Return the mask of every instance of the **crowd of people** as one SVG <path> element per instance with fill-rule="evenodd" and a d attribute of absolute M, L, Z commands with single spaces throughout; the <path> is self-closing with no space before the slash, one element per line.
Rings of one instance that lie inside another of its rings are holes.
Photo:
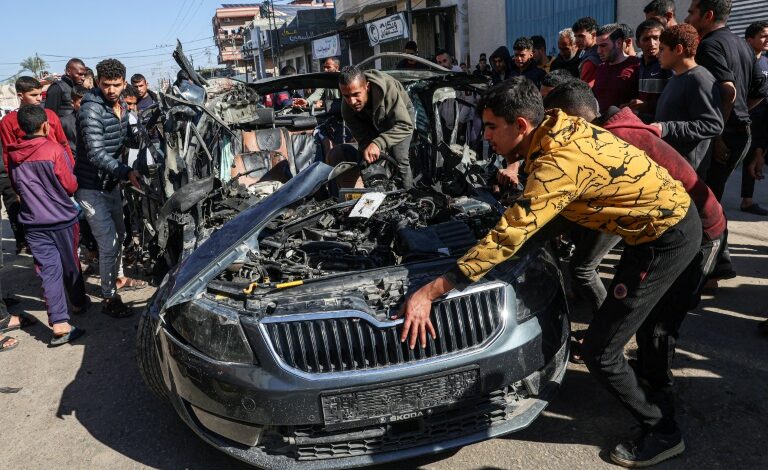
<path fill-rule="evenodd" d="M 589 304 L 593 317 L 582 341 L 574 343 L 573 361 L 579 361 L 631 411 L 644 430 L 638 438 L 617 445 L 610 453 L 613 462 L 627 467 L 652 465 L 684 452 L 683 435 L 675 420 L 671 362 L 684 315 L 698 303 L 703 287 L 717 288 L 717 281 L 736 276 L 729 256 L 727 223 L 721 203 L 729 175 L 743 162 L 740 210 L 763 217 L 768 211 L 753 200 L 755 181 L 761 180 L 768 141 L 768 21 L 755 21 L 740 38 L 726 26 L 732 3 L 727 0 L 693 0 L 684 23 L 677 23 L 673 0 L 654 0 L 645 7 L 646 20 L 634 28 L 620 23 L 601 25 L 587 16 L 559 32 L 556 57 L 548 57 L 543 36 L 522 37 L 488 55 L 481 54 L 474 69 L 456 61 L 446 49 L 437 51 L 433 62 L 454 72 L 471 73 L 488 81 L 489 89 L 475 100 L 440 111 L 446 125 L 455 121 L 456 113 L 482 124 L 464 127 L 466 142 L 485 139 L 506 164 L 497 174 L 498 183 L 519 185 L 523 190 L 494 229 L 451 270 L 410 295 L 397 316 L 405 317 L 401 338 L 412 347 L 436 334 L 430 320 L 430 303 L 452 289 L 462 289 L 513 255 L 544 226 L 557 219 L 572 223 L 565 237 L 574 243 L 569 265 L 575 293 Z M 133 75 L 127 85 L 125 67 L 114 58 L 98 62 L 93 86 L 86 85 L 87 69 L 80 59 L 69 60 L 64 76 L 49 87 L 45 103 L 41 108 L 41 83 L 32 77 L 20 77 L 15 84 L 22 107 L 0 121 L 4 170 L 0 177 L 4 201 L 20 254 L 30 251 L 42 282 L 54 347 L 74 340 L 84 332 L 69 321 L 89 308 L 77 247 L 99 267 L 103 313 L 120 319 L 131 314 L 118 293 L 125 289 L 143 288 L 146 282 L 124 276 L 122 269 L 126 225 L 121 184 L 139 186 L 139 175 L 126 159 L 132 114 L 158 102 L 142 75 Z M 386 73 L 352 66 L 341 69 L 337 58 L 323 60 L 325 72 L 339 72 L 339 89 L 319 89 L 306 96 L 289 92 L 270 95 L 266 104 L 276 107 L 310 107 L 339 100 L 347 138 L 327 131 L 328 162 L 362 158 L 371 164 L 386 154 L 393 157 L 401 185 L 408 190 L 415 184 L 408 154 L 418 114 L 402 84 Z M 623 243 L 622 258 L 607 290 L 595 268 L 618 243 Z M 1 332 L 28 327 L 34 320 L 28 315 L 7 313 L 6 302 L 0 302 Z M 630 363 L 624 356 L 624 347 L 636 335 L 639 356 Z M 404 58 L 397 69 L 424 69 L 424 61 Z M 0 352 L 17 346 L 15 338 L 0 338 Z M 416 42 L 407 43 L 404 51 L 418 56 Z M 284 68 L 280 75 L 292 75 L 296 70 Z"/>

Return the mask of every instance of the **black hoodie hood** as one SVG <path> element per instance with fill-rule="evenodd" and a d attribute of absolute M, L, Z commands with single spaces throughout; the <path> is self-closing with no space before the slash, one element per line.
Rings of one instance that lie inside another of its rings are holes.
<path fill-rule="evenodd" d="M 491 54 L 489 58 L 492 71 L 492 76 L 494 84 L 511 77 L 514 65 L 509 50 L 506 46 L 500 46 Z M 494 62 L 495 57 L 499 57 L 502 58 L 506 65 L 506 69 L 502 75 L 496 69 Z"/>

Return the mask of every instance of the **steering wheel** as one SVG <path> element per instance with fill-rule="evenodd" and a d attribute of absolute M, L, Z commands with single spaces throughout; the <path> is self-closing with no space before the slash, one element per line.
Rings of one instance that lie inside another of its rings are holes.
<path fill-rule="evenodd" d="M 358 166 L 360 170 L 361 177 L 366 187 L 370 188 L 380 186 L 385 186 L 394 177 L 398 177 L 398 164 L 396 160 L 386 152 L 381 152 L 378 160 L 370 164 L 361 157 L 358 162 Z"/>

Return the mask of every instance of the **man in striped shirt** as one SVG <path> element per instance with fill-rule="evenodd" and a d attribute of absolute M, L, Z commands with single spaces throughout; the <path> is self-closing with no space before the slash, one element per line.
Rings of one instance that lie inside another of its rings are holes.
<path fill-rule="evenodd" d="M 657 103 L 669 79 L 672 75 L 672 71 L 663 69 L 658 59 L 660 48 L 660 36 L 665 29 L 664 24 L 657 19 L 652 18 L 643 22 L 637 27 L 636 36 L 639 45 L 643 52 L 639 70 L 639 89 L 638 98 L 631 101 L 630 106 L 644 122 L 649 123 L 654 122 Z"/>

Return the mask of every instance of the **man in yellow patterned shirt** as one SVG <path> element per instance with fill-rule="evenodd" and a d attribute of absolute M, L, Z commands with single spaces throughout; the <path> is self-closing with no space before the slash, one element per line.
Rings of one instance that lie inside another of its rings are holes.
<path fill-rule="evenodd" d="M 620 400 L 643 426 L 645 432 L 637 440 L 617 445 L 611 453 L 614 462 L 627 466 L 650 466 L 684 451 L 681 433 L 674 421 L 665 418 L 658 404 L 649 400 L 624 356 L 624 347 L 641 326 L 659 300 L 693 258 L 700 245 L 702 231 L 700 218 L 683 186 L 639 149 L 619 139 L 609 132 L 557 110 L 545 115 L 541 97 L 534 84 L 520 76 L 491 87 L 478 104 L 485 127 L 484 137 L 509 164 L 522 159 L 528 177 L 522 197 L 506 210 L 498 224 L 448 272 L 413 293 L 407 300 L 398 315 L 405 317 L 401 340 L 414 347 L 417 340 L 426 345 L 426 335 L 437 336 L 430 320 L 431 302 L 453 289 L 462 289 L 481 278 L 497 265 L 512 257 L 531 236 L 558 215 L 585 227 L 622 236 L 626 246 L 610 288 L 608 297 L 595 315 L 584 340 L 582 355 L 591 373 Z"/>

